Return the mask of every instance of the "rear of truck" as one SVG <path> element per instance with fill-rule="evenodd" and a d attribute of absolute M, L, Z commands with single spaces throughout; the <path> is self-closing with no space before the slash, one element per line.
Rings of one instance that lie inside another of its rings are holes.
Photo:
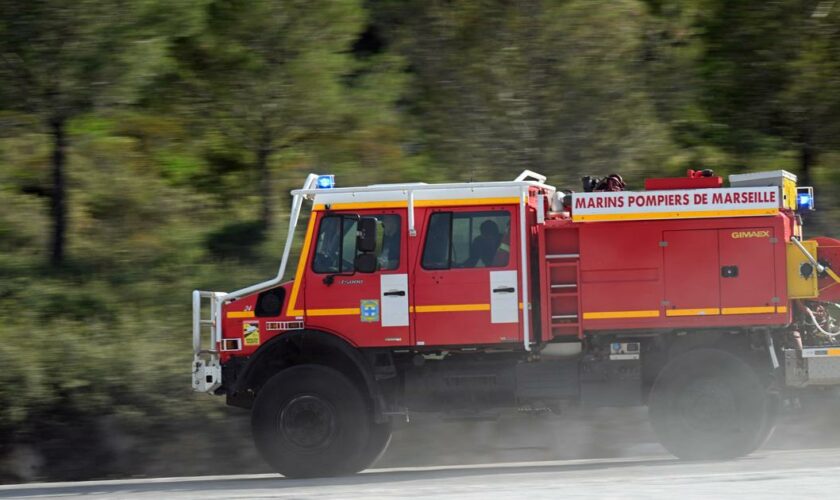
<path fill-rule="evenodd" d="M 793 322 L 788 331 L 784 351 L 784 366 L 785 382 L 788 387 L 829 386 L 840 384 L 840 278 L 835 270 L 840 270 L 840 241 L 829 238 L 821 237 L 801 242 L 795 239 L 789 243 L 787 268 L 789 296 L 793 299 Z"/>

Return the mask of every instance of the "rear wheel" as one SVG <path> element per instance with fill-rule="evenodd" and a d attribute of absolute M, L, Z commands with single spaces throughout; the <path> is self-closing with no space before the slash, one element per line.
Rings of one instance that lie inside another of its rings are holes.
<path fill-rule="evenodd" d="M 284 370 L 271 378 L 259 392 L 252 409 L 252 428 L 256 447 L 267 462 L 278 472 L 288 477 L 308 477 L 331 476 L 354 473 L 364 468 L 377 457 L 370 457 L 371 425 L 370 413 L 360 391 L 347 377 L 334 369 L 317 365 L 301 365 Z"/>
<path fill-rule="evenodd" d="M 651 423 L 661 443 L 670 452 L 681 459 L 727 459 L 749 454 L 763 444 L 772 430 L 774 422 L 774 402 L 754 370 L 744 361 L 729 352 L 711 349 L 699 349 L 687 352 L 669 362 L 658 376 L 652 389 L 649 404 Z"/>

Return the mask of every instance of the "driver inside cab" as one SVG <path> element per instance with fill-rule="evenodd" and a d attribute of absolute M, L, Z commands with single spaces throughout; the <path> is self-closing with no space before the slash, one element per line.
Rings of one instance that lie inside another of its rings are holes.
<path fill-rule="evenodd" d="M 470 247 L 470 256 L 461 267 L 498 267 L 507 265 L 509 257 L 509 232 L 506 231 L 504 238 L 500 233 L 497 223 L 491 220 L 485 220 L 480 226 L 480 234 L 474 238 Z"/>

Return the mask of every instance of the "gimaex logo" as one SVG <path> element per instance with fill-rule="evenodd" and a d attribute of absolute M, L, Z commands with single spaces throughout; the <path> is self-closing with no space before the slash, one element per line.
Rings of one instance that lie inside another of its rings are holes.
<path fill-rule="evenodd" d="M 770 238 L 770 230 L 755 230 L 753 231 L 736 231 L 731 233 L 731 237 L 734 239 L 753 238 Z"/>

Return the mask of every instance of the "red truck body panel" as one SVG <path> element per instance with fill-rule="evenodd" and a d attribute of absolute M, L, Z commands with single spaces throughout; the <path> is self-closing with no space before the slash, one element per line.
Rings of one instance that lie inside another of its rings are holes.
<path fill-rule="evenodd" d="M 574 224 L 566 220 L 547 221 L 545 226 L 544 287 L 544 324 L 552 324 L 551 331 L 542 339 L 566 335 L 581 335 L 585 331 L 637 329 L 708 328 L 745 325 L 782 325 L 790 322 L 786 285 L 784 241 L 792 234 L 792 219 L 788 214 L 781 213 L 772 217 L 741 217 L 706 219 L 610 222 Z M 580 321 L 572 318 L 552 320 L 552 316 L 574 315 L 572 304 L 561 305 L 556 286 L 561 283 L 578 284 L 577 288 L 570 287 L 567 297 L 572 297 L 572 291 L 580 289 Z M 736 276 L 722 277 L 723 267 L 735 269 Z M 551 255 L 576 255 L 580 258 L 553 259 Z"/>
<path fill-rule="evenodd" d="M 285 301 L 280 316 L 255 318 L 256 295 L 239 299 L 223 306 L 223 337 L 244 339 L 238 355 L 249 355 L 272 337 L 284 332 L 286 324 L 329 332 L 358 347 L 416 347 L 508 344 L 522 347 L 522 311 L 532 311 L 532 342 L 619 330 L 657 330 L 789 324 L 791 316 L 786 289 L 786 244 L 794 230 L 794 215 L 784 209 L 771 216 L 722 217 L 598 222 L 574 222 L 562 214 L 546 213 L 544 223 L 537 224 L 538 189 L 532 189 L 526 208 L 526 223 L 530 308 L 522 304 L 519 206 L 511 203 L 441 204 L 415 207 L 416 236 L 408 235 L 406 208 L 372 204 L 331 210 L 316 206 L 308 226 L 294 282 L 285 284 Z M 331 281 L 313 268 L 323 218 L 345 213 L 363 217 L 400 216 L 399 266 L 370 273 L 338 273 Z M 510 256 L 503 266 L 491 267 L 427 269 L 422 262 L 432 216 L 450 212 L 454 218 L 475 211 L 508 215 L 510 222 L 504 234 Z M 492 293 L 499 278 L 514 283 L 515 293 L 504 298 Z M 496 300 L 506 300 L 517 309 L 501 321 L 495 309 Z M 392 304 L 403 304 L 407 313 L 394 315 Z M 822 255 L 833 258 L 840 252 L 826 247 Z M 222 351 L 223 362 L 231 355 Z M 250 328 L 250 342 L 244 338 Z"/>
<path fill-rule="evenodd" d="M 582 336 L 584 332 L 725 327 L 755 325 L 785 325 L 791 317 L 786 294 L 785 241 L 793 230 L 790 216 L 782 213 L 772 217 L 759 217 L 583 223 L 548 219 L 544 225 L 533 225 L 531 242 L 540 254 L 535 262 L 540 280 L 533 288 L 539 292 L 531 301 L 540 303 L 542 329 L 533 333 L 534 339 L 547 341 L 557 337 Z M 459 212 L 473 208 L 442 207 L 416 210 L 418 237 L 405 238 L 398 269 L 336 278 L 330 286 L 310 266 L 315 254 L 314 231 L 325 212 L 316 212 L 306 237 L 310 242 L 301 261 L 300 285 L 288 284 L 287 302 L 280 317 L 254 318 L 256 296 L 246 297 L 224 306 L 224 330 L 226 338 L 242 338 L 246 326 L 259 328 L 259 343 L 243 342 L 241 353 L 247 355 L 281 331 L 272 326 L 279 322 L 303 320 L 307 328 L 332 332 L 357 347 L 379 347 L 514 344 L 522 341 L 521 323 L 491 323 L 489 268 L 433 270 L 424 269 L 420 260 L 430 214 L 443 211 Z M 407 275 L 410 319 L 405 326 L 383 326 L 381 318 L 369 322 L 360 320 L 362 301 L 380 299 L 382 275 Z M 511 213 L 511 254 L 507 265 L 494 271 L 518 271 L 519 258 L 515 207 L 494 207 Z M 375 210 L 354 211 L 362 216 L 386 213 L 404 215 L 404 210 Z M 720 274 L 723 267 L 735 268 L 738 275 L 725 277 Z"/>

